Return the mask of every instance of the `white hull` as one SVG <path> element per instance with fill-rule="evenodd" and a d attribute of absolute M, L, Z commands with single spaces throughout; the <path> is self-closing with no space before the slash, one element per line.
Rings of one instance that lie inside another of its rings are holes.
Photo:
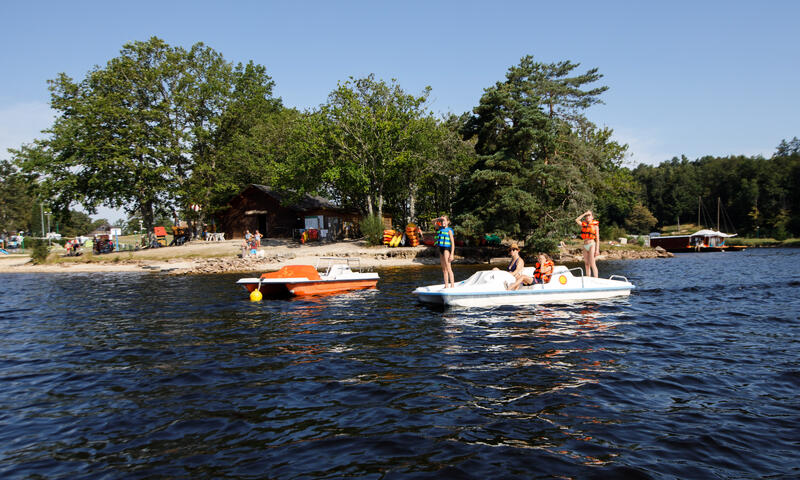
<path fill-rule="evenodd" d="M 372 288 L 376 287 L 379 279 L 378 273 L 372 272 L 353 272 L 350 264 L 360 265 L 359 259 L 341 259 L 334 257 L 321 257 L 316 266 L 304 265 L 293 265 L 285 266 L 278 271 L 265 274 L 260 277 L 244 278 L 238 280 L 237 284 L 242 285 L 249 293 L 258 290 L 264 295 L 272 296 L 325 294 Z M 328 263 L 321 268 L 325 271 L 320 274 L 320 261 Z"/>
<path fill-rule="evenodd" d="M 510 273 L 504 271 L 496 270 L 478 272 L 466 280 L 456 283 L 454 288 L 444 288 L 444 284 L 418 288 L 413 291 L 422 302 L 447 306 L 470 307 L 487 307 L 507 305 L 521 305 L 544 304 L 604 299 L 629 295 L 634 286 L 627 279 L 619 280 L 588 277 L 576 277 L 563 265 L 554 268 L 553 276 L 549 284 L 528 286 L 512 291 L 505 289 L 505 285 L 513 283 L 514 279 Z M 533 268 L 526 268 L 525 274 L 532 277 Z"/>

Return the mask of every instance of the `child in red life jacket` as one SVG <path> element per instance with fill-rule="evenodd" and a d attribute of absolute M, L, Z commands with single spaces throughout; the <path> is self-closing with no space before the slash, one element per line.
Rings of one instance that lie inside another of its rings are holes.
<path fill-rule="evenodd" d="M 554 265 L 553 261 L 550 256 L 544 253 L 539 253 L 538 260 L 535 265 L 534 276 L 534 283 L 543 284 L 548 284 L 552 276 Z"/>

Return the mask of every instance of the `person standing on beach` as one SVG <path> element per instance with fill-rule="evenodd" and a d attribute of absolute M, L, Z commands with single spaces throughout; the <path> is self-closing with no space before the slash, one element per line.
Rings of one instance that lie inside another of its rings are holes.
<path fill-rule="evenodd" d="M 443 273 L 445 288 L 454 288 L 454 276 L 451 264 L 454 253 L 454 246 L 455 244 L 453 230 L 449 226 L 449 220 L 447 216 L 442 216 L 436 220 L 441 222 L 442 228 L 437 231 L 435 243 L 438 247 L 440 254 L 440 261 Z"/>
<path fill-rule="evenodd" d="M 599 254 L 599 245 L 600 241 L 599 234 L 599 222 L 593 218 L 592 210 L 588 210 L 576 218 L 576 222 L 581 228 L 581 237 L 583 240 L 583 254 L 586 271 L 587 276 L 599 277 L 599 275 L 596 263 L 596 258 Z"/>

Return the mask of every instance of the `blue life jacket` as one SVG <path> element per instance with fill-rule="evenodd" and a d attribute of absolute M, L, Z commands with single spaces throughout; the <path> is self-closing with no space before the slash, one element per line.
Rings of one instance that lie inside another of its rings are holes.
<path fill-rule="evenodd" d="M 450 227 L 446 227 L 439 230 L 437 234 L 435 244 L 440 247 L 445 248 L 451 248 L 450 233 L 454 231 Z"/>

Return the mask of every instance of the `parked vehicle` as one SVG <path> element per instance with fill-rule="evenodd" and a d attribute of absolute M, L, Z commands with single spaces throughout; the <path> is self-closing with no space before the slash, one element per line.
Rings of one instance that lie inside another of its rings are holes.
<path fill-rule="evenodd" d="M 19 235 L 11 235 L 7 243 L 7 249 L 11 250 L 14 249 L 19 249 L 23 248 L 24 244 L 24 240 L 23 236 Z"/>

